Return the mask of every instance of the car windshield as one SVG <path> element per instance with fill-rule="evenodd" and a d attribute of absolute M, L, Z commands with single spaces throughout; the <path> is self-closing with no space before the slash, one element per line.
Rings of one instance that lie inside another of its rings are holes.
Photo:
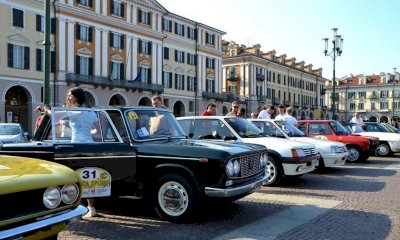
<path fill-rule="evenodd" d="M 15 135 L 20 134 L 20 128 L 16 125 L 0 125 L 0 135 Z"/>
<path fill-rule="evenodd" d="M 125 114 L 128 124 L 129 131 L 131 132 L 135 139 L 144 140 L 160 138 L 167 137 L 185 137 L 185 135 L 174 116 L 171 112 L 161 109 L 157 110 L 151 109 L 147 109 L 145 110 L 128 110 Z"/>
<path fill-rule="evenodd" d="M 275 121 L 275 122 L 280 128 L 282 130 L 291 137 L 306 137 L 306 135 L 300 130 L 294 126 L 285 121 Z"/>
<path fill-rule="evenodd" d="M 348 126 L 351 132 L 355 133 L 359 133 L 364 132 L 366 131 L 361 127 L 363 126 L 356 124 L 352 124 Z"/>
<path fill-rule="evenodd" d="M 344 127 L 342 124 L 337 121 L 330 121 L 329 123 L 331 127 L 337 135 L 347 135 L 348 133 L 348 132 Z"/>
<path fill-rule="evenodd" d="M 243 118 L 237 117 L 232 117 L 228 118 L 225 118 L 225 120 L 235 131 L 238 134 L 243 138 L 249 138 L 260 137 L 265 136 L 262 130 L 261 130 L 256 126 L 252 123 L 248 121 Z"/>

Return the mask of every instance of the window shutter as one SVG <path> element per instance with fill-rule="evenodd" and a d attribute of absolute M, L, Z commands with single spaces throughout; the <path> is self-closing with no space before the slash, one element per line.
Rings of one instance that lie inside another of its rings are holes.
<path fill-rule="evenodd" d="M 24 69 L 28 70 L 30 67 L 30 48 L 28 47 L 24 47 Z"/>
<path fill-rule="evenodd" d="M 150 53 L 147 55 L 151 55 L 152 53 L 152 42 L 147 42 L 148 46 L 147 44 L 148 49 L 148 53 Z"/>
<path fill-rule="evenodd" d="M 162 73 L 162 85 L 164 85 L 165 80 L 165 76 L 163 76 L 167 73 L 164 71 Z"/>
<path fill-rule="evenodd" d="M 209 40 L 207 39 L 209 39 L 208 34 L 209 36 L 208 32 L 204 33 L 206 34 L 206 44 L 209 44 Z"/>
<path fill-rule="evenodd" d="M 164 48 L 164 59 L 169 60 L 169 48 L 165 47 Z"/>
<path fill-rule="evenodd" d="M 138 17 L 137 22 L 141 23 L 142 16 L 142 12 L 139 8 L 138 11 Z"/>
<path fill-rule="evenodd" d="M 142 40 L 140 40 L 138 41 L 139 47 L 139 53 L 143 53 L 142 50 L 142 43 L 143 45 Z"/>
<path fill-rule="evenodd" d="M 91 42 L 92 42 L 92 37 L 93 27 L 89 27 L 88 41 Z"/>
<path fill-rule="evenodd" d="M 168 22 L 169 22 L 168 27 L 169 29 L 168 28 L 169 32 L 172 32 L 172 21 L 169 20 Z"/>
<path fill-rule="evenodd" d="M 178 53 L 176 49 L 175 52 L 175 59 L 173 60 L 177 61 L 177 55 Z"/>
<path fill-rule="evenodd" d="M 185 88 L 184 74 L 183 76 L 182 74 L 182 84 L 181 89 L 184 90 Z"/>
<path fill-rule="evenodd" d="M 148 79 L 147 83 L 151 83 L 152 81 L 152 79 L 151 68 L 149 68 L 147 69 L 148 73 Z"/>
<path fill-rule="evenodd" d="M 147 16 L 147 21 L 148 25 L 151 25 L 151 13 L 148 13 Z"/>
<path fill-rule="evenodd" d="M 13 66 L 13 44 L 8 43 L 8 67 L 12 68 Z"/>
<path fill-rule="evenodd" d="M 177 89 L 177 74 L 175 72 L 175 89 Z"/>
<path fill-rule="evenodd" d="M 198 78 L 194 77 L 194 91 L 197 91 L 197 79 Z"/>
<path fill-rule="evenodd" d="M 121 35 L 120 39 L 120 43 L 121 49 L 124 49 L 124 37 L 126 36 L 122 35 Z"/>
<path fill-rule="evenodd" d="M 81 27 L 79 24 L 77 24 L 76 37 L 77 40 L 80 40 L 80 36 L 81 34 L 80 35 Z"/>
<path fill-rule="evenodd" d="M 114 14 L 113 8 L 114 2 L 113 0 L 110 0 L 110 13 Z"/>
<path fill-rule="evenodd" d="M 55 51 L 51 51 L 50 54 L 50 72 L 53 73 L 55 72 L 56 60 L 56 53 Z"/>
<path fill-rule="evenodd" d="M 187 53 L 187 63 L 190 64 L 190 55 L 191 54 Z"/>
<path fill-rule="evenodd" d="M 176 21 L 174 25 L 175 26 L 175 30 L 174 33 L 177 34 L 177 26 L 178 28 Z"/>
<path fill-rule="evenodd" d="M 187 26 L 188 37 L 187 35 L 188 39 L 190 36 L 189 37 L 190 32 L 190 28 L 191 27 Z"/>
<path fill-rule="evenodd" d="M 125 79 L 124 64 L 122 63 L 120 63 L 120 79 L 123 80 Z"/>
<path fill-rule="evenodd" d="M 215 43 L 215 34 L 212 34 L 212 43 L 210 44 L 214 45 Z"/>
<path fill-rule="evenodd" d="M 215 81 L 212 81 L 212 92 L 215 92 Z"/>
<path fill-rule="evenodd" d="M 165 27 L 165 20 L 166 19 L 162 18 L 162 30 L 166 31 L 164 30 L 166 30 Z"/>
<path fill-rule="evenodd" d="M 41 22 L 42 16 L 37 14 L 36 17 L 36 31 L 41 32 L 42 32 L 41 26 Z"/>
<path fill-rule="evenodd" d="M 89 65 L 88 63 L 89 67 L 88 65 L 89 70 L 88 68 L 88 74 L 89 76 L 93 76 L 93 58 L 89 58 Z"/>
<path fill-rule="evenodd" d="M 89 7 L 93 7 L 93 1 L 91 0 L 89 0 Z"/>
<path fill-rule="evenodd" d="M 182 36 L 185 36 L 185 28 L 183 24 L 182 27 Z"/>
<path fill-rule="evenodd" d="M 51 18 L 50 31 L 51 34 L 54 34 L 55 33 L 56 25 L 56 19 L 55 18 Z"/>
<path fill-rule="evenodd" d="M 108 46 L 113 47 L 114 46 L 113 41 L 113 34 L 111 31 L 109 37 L 110 38 L 109 41 L 110 41 L 110 45 Z"/>
<path fill-rule="evenodd" d="M 184 52 L 180 53 L 182 54 L 182 63 L 185 63 L 185 56 Z"/>
<path fill-rule="evenodd" d="M 121 17 L 124 17 L 124 3 L 121 3 Z"/>
<path fill-rule="evenodd" d="M 187 84 L 186 83 L 187 86 L 187 90 L 189 90 L 190 82 L 190 78 L 191 77 L 187 76 L 187 82 L 186 80 Z"/>
<path fill-rule="evenodd" d="M 43 71 L 42 66 L 42 49 L 36 49 L 36 71 Z"/>
<path fill-rule="evenodd" d="M 76 74 L 80 74 L 81 73 L 80 68 L 80 56 L 76 56 L 76 70 L 75 68 Z"/>
<path fill-rule="evenodd" d="M 198 32 L 196 28 L 194 31 L 195 36 L 194 37 L 196 41 L 198 38 Z"/>
<path fill-rule="evenodd" d="M 168 73 L 169 75 L 169 80 L 168 78 L 169 82 L 169 88 L 172 88 L 172 84 L 173 78 L 172 80 L 173 75 L 172 77 L 172 72 Z"/>

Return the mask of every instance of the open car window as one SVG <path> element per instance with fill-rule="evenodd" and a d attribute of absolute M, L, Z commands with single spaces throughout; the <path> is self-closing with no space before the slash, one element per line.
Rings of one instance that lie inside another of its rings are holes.
<path fill-rule="evenodd" d="M 112 123 L 111 120 L 105 112 L 90 108 L 53 108 L 51 119 L 52 119 L 50 131 L 45 140 L 61 143 L 72 143 L 76 144 L 85 143 L 108 142 L 123 142 L 117 133 L 115 127 Z M 81 120 L 85 118 L 85 122 Z"/>
<path fill-rule="evenodd" d="M 125 113 L 125 117 L 127 121 L 128 129 L 134 138 L 138 140 L 146 140 L 167 137 L 185 137 L 185 135 L 174 116 L 171 112 L 162 110 L 149 110 L 130 110 Z"/>

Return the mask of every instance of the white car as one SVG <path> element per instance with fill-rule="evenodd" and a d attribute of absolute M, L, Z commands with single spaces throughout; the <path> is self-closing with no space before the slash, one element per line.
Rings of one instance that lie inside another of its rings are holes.
<path fill-rule="evenodd" d="M 273 120 L 269 119 L 247 119 L 250 121 L 262 130 L 265 134 L 273 137 L 282 138 L 288 139 L 300 142 L 310 143 L 315 145 L 318 151 L 321 156 L 319 163 L 318 169 L 322 169 L 325 167 L 333 167 L 343 165 L 345 164 L 348 154 L 347 150 L 346 145 L 340 142 L 333 141 L 307 137 L 302 131 L 288 124 L 284 121 Z"/>
<path fill-rule="evenodd" d="M 351 133 L 357 134 L 363 136 L 367 136 L 378 137 L 379 139 L 379 144 L 377 148 L 376 149 L 376 155 L 379 156 L 385 157 L 393 155 L 393 153 L 399 153 L 400 151 L 400 134 L 392 132 L 370 132 L 365 131 L 361 125 L 353 123 L 348 123 L 350 124 L 346 125 L 347 130 L 353 132 Z M 367 125 L 375 125 L 379 126 L 379 124 L 377 123 L 364 123 Z"/>
<path fill-rule="evenodd" d="M 5 143 L 13 143 L 24 142 L 28 141 L 28 133 L 24 131 L 19 123 L 0 123 L 0 142 Z"/>
<path fill-rule="evenodd" d="M 303 143 L 285 139 L 279 139 L 265 136 L 263 132 L 252 123 L 242 118 L 225 116 L 211 116 L 209 117 L 198 116 L 194 117 L 177 117 L 178 121 L 187 136 L 193 139 L 210 139 L 223 141 L 233 140 L 241 142 L 265 145 L 268 149 L 268 161 L 266 171 L 268 178 L 264 185 L 277 185 L 283 178 L 288 176 L 297 177 L 313 171 L 318 164 L 320 157 L 314 145 L 309 143 Z"/>

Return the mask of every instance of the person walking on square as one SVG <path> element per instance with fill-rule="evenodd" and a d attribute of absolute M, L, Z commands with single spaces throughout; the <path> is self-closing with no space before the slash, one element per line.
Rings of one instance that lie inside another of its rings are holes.
<path fill-rule="evenodd" d="M 204 110 L 201 114 L 201 116 L 215 116 L 216 114 L 216 105 L 213 103 L 209 103 L 207 106 L 206 110 Z"/>
<path fill-rule="evenodd" d="M 261 119 L 271 119 L 271 115 L 275 112 L 275 107 L 272 105 L 267 108 L 267 109 L 265 108 L 259 113 L 258 118 Z"/>
<path fill-rule="evenodd" d="M 235 101 L 233 102 L 232 103 L 231 108 L 231 112 L 227 113 L 226 116 L 232 116 L 237 117 L 239 112 L 239 102 Z"/>

